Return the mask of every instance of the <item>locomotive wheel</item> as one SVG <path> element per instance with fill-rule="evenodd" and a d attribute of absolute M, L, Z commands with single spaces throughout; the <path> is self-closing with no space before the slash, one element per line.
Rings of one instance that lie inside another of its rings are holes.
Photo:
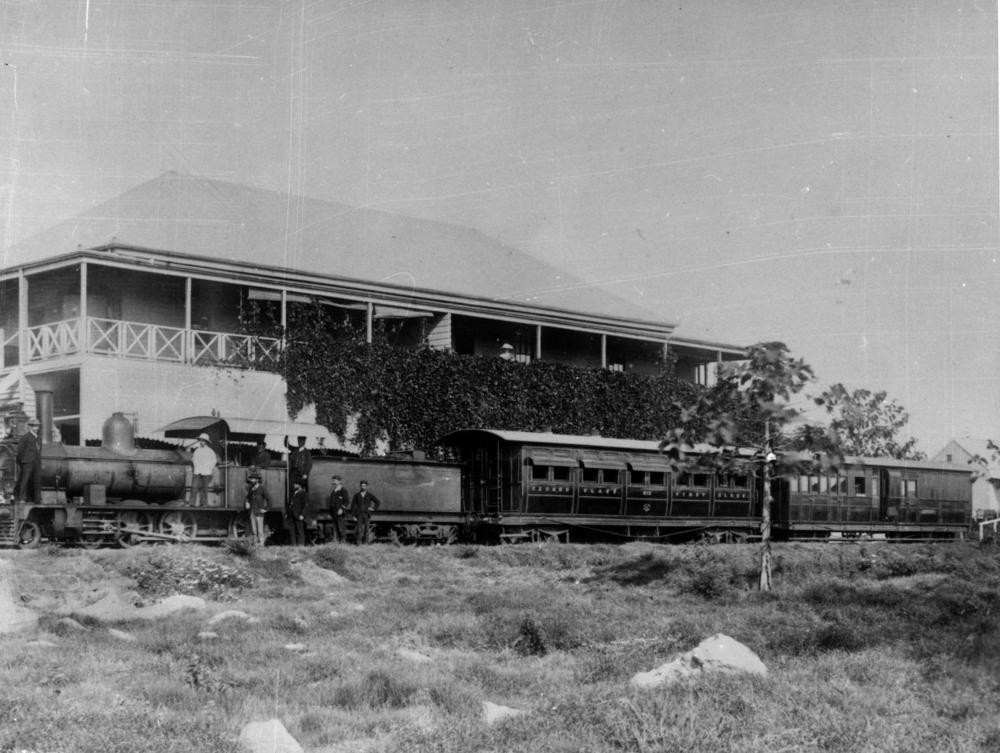
<path fill-rule="evenodd" d="M 18 546 L 23 549 L 33 549 L 39 546 L 41 538 L 41 531 L 40 527 L 36 522 L 29 520 L 25 520 L 21 525 L 18 531 Z"/>
<path fill-rule="evenodd" d="M 251 534 L 250 522 L 245 515 L 238 515 L 230 521 L 228 534 L 230 538 L 243 539 L 248 538 Z"/>
<path fill-rule="evenodd" d="M 187 511 L 179 510 L 181 511 L 171 511 L 164 514 L 160 520 L 159 528 L 161 533 L 175 538 L 181 541 L 193 540 L 197 534 L 197 526 L 194 515 Z"/>
<path fill-rule="evenodd" d="M 121 548 L 126 548 L 143 543 L 142 535 L 153 533 L 153 521 L 148 513 L 140 511 L 128 511 L 120 514 L 118 520 L 118 530 L 116 534 L 116 542 Z"/>

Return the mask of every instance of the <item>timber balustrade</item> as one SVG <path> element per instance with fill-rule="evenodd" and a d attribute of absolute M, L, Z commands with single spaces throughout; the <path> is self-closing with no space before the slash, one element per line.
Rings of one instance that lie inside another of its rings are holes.
<path fill-rule="evenodd" d="M 208 366 L 220 365 L 239 368 L 262 368 L 275 365 L 283 344 L 280 339 L 221 332 L 188 329 L 151 324 L 99 318 L 86 318 L 86 338 L 81 338 L 81 319 L 74 318 L 27 328 L 25 341 L 26 351 L 25 363 L 44 361 L 85 353 L 123 358 Z M 0 370 L 21 364 L 18 333 L 0 330 Z"/>

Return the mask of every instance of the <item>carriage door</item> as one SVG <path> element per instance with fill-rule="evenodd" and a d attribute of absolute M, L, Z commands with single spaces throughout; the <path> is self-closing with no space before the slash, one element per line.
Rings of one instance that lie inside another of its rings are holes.
<path fill-rule="evenodd" d="M 482 514 L 495 514 L 501 511 L 502 487 L 502 469 L 499 441 L 473 446 L 469 461 L 467 479 L 467 497 L 470 501 L 473 510 Z"/>
<path fill-rule="evenodd" d="M 899 522 L 898 511 L 900 474 L 886 469 L 880 469 L 878 490 L 880 518 L 884 521 Z"/>

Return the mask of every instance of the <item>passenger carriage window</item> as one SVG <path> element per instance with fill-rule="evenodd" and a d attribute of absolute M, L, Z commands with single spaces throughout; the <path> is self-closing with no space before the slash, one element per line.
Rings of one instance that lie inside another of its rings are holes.
<path fill-rule="evenodd" d="M 749 488 L 749 477 L 744 475 L 736 475 L 731 477 L 731 487 L 738 489 L 744 489 Z"/>
<path fill-rule="evenodd" d="M 824 475 L 811 475 L 809 478 L 809 490 L 814 493 L 826 494 L 831 493 L 836 491 L 836 480 Z"/>
<path fill-rule="evenodd" d="M 552 476 L 552 480 L 557 481 L 570 481 L 570 467 L 566 466 L 552 466 L 553 473 Z"/>
<path fill-rule="evenodd" d="M 853 480 L 854 496 L 866 496 L 866 480 L 864 476 L 855 476 Z"/>
<path fill-rule="evenodd" d="M 633 486 L 641 486 L 645 485 L 645 472 L 641 471 L 631 470 L 629 473 L 629 483 Z"/>
<path fill-rule="evenodd" d="M 549 466 L 543 465 L 532 465 L 531 480 L 547 480 L 549 476 Z"/>
<path fill-rule="evenodd" d="M 917 487 L 917 479 L 903 479 L 902 483 L 903 489 L 902 489 L 904 497 L 913 498 L 918 498 Z"/>
<path fill-rule="evenodd" d="M 583 470 L 582 480 L 585 482 L 596 483 L 599 481 L 599 469 L 586 467 Z"/>
<path fill-rule="evenodd" d="M 682 473 L 678 478 L 678 486 L 695 487 L 708 487 L 708 474 L 692 473 Z"/>
<path fill-rule="evenodd" d="M 831 484 L 831 493 L 845 494 L 847 490 L 847 478 L 836 476 L 830 478 Z"/>
<path fill-rule="evenodd" d="M 665 472 L 651 471 L 649 474 L 649 485 L 654 486 L 665 486 L 666 480 Z"/>
<path fill-rule="evenodd" d="M 603 474 L 603 482 L 606 484 L 619 484 L 619 471 L 616 469 L 604 469 Z"/>

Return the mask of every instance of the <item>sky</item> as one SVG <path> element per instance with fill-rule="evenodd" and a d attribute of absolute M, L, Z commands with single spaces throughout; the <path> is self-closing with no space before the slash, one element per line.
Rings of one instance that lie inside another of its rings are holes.
<path fill-rule="evenodd" d="M 643 306 L 682 336 L 735 344 L 780 340 L 817 372 L 810 395 L 837 381 L 852 389 L 885 390 L 908 410 L 919 449 L 934 455 L 952 436 L 1000 437 L 1000 250 L 998 244 L 997 6 L 987 0 L 701 0 L 691 3 L 644 0 L 45 0 L 0 0 L 0 242 L 10 244 L 171 170 L 472 227 Z M 526 269 L 525 293 L 534 292 Z"/>

